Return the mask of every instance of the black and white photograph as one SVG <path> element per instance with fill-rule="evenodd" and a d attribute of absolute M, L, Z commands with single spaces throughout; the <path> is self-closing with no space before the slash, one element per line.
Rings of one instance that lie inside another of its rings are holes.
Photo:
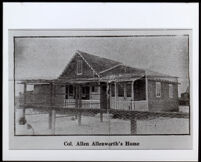
<path fill-rule="evenodd" d="M 44 37 L 15 37 L 14 42 L 15 108 L 15 135 L 124 135 L 141 135 L 145 134 L 166 135 L 190 135 L 190 105 L 189 64 L 189 34 L 179 34 L 177 35 L 116 35 L 112 36 L 108 35 L 90 36 Z"/>
<path fill-rule="evenodd" d="M 33 3 L 35 4 L 17 3 L 12 5 L 6 4 L 5 21 L 3 61 L 4 71 L 4 103 L 3 107 L 4 153 L 7 160 L 54 160 L 58 161 L 65 160 L 138 160 L 187 160 L 196 159 L 198 135 L 198 84 L 197 80 L 198 54 L 198 42 L 196 14 L 192 9 L 197 5 L 185 4 L 137 4 L 117 3 L 83 4 Z"/>

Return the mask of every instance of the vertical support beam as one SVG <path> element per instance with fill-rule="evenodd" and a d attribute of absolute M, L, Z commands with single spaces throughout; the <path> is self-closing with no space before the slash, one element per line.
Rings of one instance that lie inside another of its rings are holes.
<path fill-rule="evenodd" d="M 52 110 L 49 110 L 49 129 L 52 129 Z"/>
<path fill-rule="evenodd" d="M 110 108 L 110 85 L 107 81 L 107 113 Z"/>
<path fill-rule="evenodd" d="M 49 110 L 49 129 L 52 129 L 52 106 L 51 108 L 52 102 L 52 85 L 50 82 L 49 88 L 50 86 L 49 100 L 49 107 L 50 105 Z"/>
<path fill-rule="evenodd" d="M 131 90 L 132 104 L 132 110 L 134 110 L 134 81 L 132 81 L 131 84 Z"/>
<path fill-rule="evenodd" d="M 49 96 L 50 102 L 49 100 L 50 104 L 49 117 L 49 129 L 53 130 L 52 131 L 52 135 L 53 134 L 55 133 L 55 129 L 56 115 L 56 111 L 53 107 L 54 103 L 53 99 L 54 101 L 53 97 L 55 96 L 54 91 L 54 87 L 52 83 L 50 83 L 50 98 Z"/>
<path fill-rule="evenodd" d="M 133 112 L 130 116 L 130 128 L 131 134 L 134 134 L 132 135 L 137 134 L 137 121 L 136 114 L 133 114 Z"/>
<path fill-rule="evenodd" d="M 78 108 L 78 97 L 79 99 L 78 94 L 78 85 L 75 85 L 75 90 L 74 88 L 75 92 L 75 108 Z M 75 119 L 79 118 L 78 117 L 78 113 L 75 114 Z"/>
<path fill-rule="evenodd" d="M 81 123 L 81 113 L 82 112 L 78 111 L 78 124 L 80 127 Z"/>
<path fill-rule="evenodd" d="M 126 82 L 123 83 L 124 87 L 124 98 L 125 100 L 127 95 Z"/>
<path fill-rule="evenodd" d="M 117 109 L 117 82 L 114 82 L 115 86 L 115 109 Z"/>
<path fill-rule="evenodd" d="M 24 106 L 27 102 L 26 94 L 27 90 L 27 85 L 28 84 L 24 83 Z M 22 118 L 26 119 L 25 118 L 25 107 L 23 106 Z"/>
<path fill-rule="evenodd" d="M 56 110 L 54 109 L 52 109 L 52 134 L 55 134 L 55 130 L 56 118 Z"/>
<path fill-rule="evenodd" d="M 49 129 L 53 130 L 52 131 L 52 134 L 56 133 L 55 132 L 55 128 L 56 118 L 56 110 L 55 109 L 51 109 L 49 112 Z"/>
<path fill-rule="evenodd" d="M 78 90 L 78 109 L 80 109 L 82 105 L 81 101 L 82 91 L 80 90 L 82 90 L 80 85 L 77 86 Z M 81 111 L 78 110 L 78 124 L 80 127 L 81 123 Z"/>
<path fill-rule="evenodd" d="M 147 107 L 147 111 L 149 109 L 148 106 L 149 105 L 148 102 L 148 79 L 146 75 L 145 77 L 145 81 L 146 91 L 146 95 Z"/>
<path fill-rule="evenodd" d="M 25 110 L 26 98 L 26 94 L 27 86 L 25 82 L 24 84 L 24 85 L 23 89 L 24 87 L 23 91 L 24 89 L 23 96 L 23 103 L 21 103 L 22 105 L 20 107 L 20 115 L 18 116 L 19 115 L 15 115 L 16 118 L 13 120 L 17 120 L 17 121 L 20 125 L 24 125 L 26 123 L 25 116 L 25 112 L 26 108 Z"/>
<path fill-rule="evenodd" d="M 103 122 L 103 114 L 104 113 L 100 112 L 100 122 Z"/>
<path fill-rule="evenodd" d="M 76 92 L 75 97 L 75 108 L 78 108 L 78 102 L 79 94 L 78 87 L 79 89 L 78 85 L 75 85 L 75 92 L 76 90 L 75 94 Z"/>

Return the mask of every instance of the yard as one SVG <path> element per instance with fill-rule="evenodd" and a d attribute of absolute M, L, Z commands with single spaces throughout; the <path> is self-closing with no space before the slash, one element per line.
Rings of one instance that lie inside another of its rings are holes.
<path fill-rule="evenodd" d="M 130 134 L 130 121 L 122 119 L 115 119 L 109 114 L 103 114 L 103 122 L 100 122 L 100 114 L 92 115 L 82 115 L 82 121 L 80 127 L 76 118 L 71 114 L 57 114 L 56 116 L 55 135 L 84 135 L 107 134 L 105 135 L 113 134 L 111 135 L 118 134 Z M 158 117 L 156 118 L 152 118 L 137 120 L 137 134 L 183 134 L 189 134 L 189 119 L 179 118 Z M 16 120 L 16 135 L 49 135 L 53 133 L 48 128 L 48 114 L 46 113 L 30 111 L 30 110 L 26 112 L 26 116 L 27 124 L 23 125 L 19 125 Z M 180 111 L 188 112 L 188 107 L 181 107 Z M 21 113 L 19 109 L 16 109 L 16 117 Z"/>

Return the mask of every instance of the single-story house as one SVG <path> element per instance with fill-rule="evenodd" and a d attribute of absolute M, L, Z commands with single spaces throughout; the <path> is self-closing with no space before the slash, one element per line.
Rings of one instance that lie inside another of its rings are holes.
<path fill-rule="evenodd" d="M 24 84 L 33 84 L 34 88 L 32 101 L 36 104 L 42 105 L 49 104 L 66 108 L 73 108 L 80 107 L 78 108 L 105 109 L 114 109 L 146 111 L 178 111 L 178 82 L 177 77 L 167 75 L 147 70 L 137 68 L 125 65 L 120 62 L 86 53 L 81 51 L 76 51 L 74 55 L 65 68 L 59 77 L 53 80 L 26 80 L 21 82 Z M 30 101 L 27 97 L 26 102 Z"/>

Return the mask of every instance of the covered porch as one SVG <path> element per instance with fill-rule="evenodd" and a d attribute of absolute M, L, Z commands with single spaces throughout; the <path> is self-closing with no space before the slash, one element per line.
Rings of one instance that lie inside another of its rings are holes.
<path fill-rule="evenodd" d="M 75 108 L 98 109 L 117 109 L 131 111 L 137 110 L 138 111 L 148 111 L 148 84 L 146 76 L 138 76 L 128 77 L 124 76 L 118 76 L 106 78 L 81 79 L 63 80 L 59 79 L 53 80 L 26 80 L 19 83 L 24 85 L 24 92 L 23 94 L 27 104 L 40 105 L 44 105 L 57 106 L 65 108 Z M 32 92 L 27 92 L 27 85 L 31 85 L 34 87 Z"/>

